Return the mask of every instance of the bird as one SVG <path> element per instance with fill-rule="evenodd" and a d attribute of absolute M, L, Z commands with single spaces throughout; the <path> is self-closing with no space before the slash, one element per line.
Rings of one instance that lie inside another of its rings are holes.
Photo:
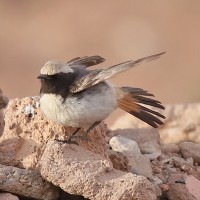
<path fill-rule="evenodd" d="M 46 62 L 40 71 L 38 78 L 41 82 L 40 93 L 40 108 L 41 110 L 47 118 L 65 127 L 69 126 L 77 129 L 69 135 L 67 139 L 57 141 L 65 143 L 72 143 L 77 144 L 77 139 L 89 141 L 88 134 L 100 123 L 105 119 L 117 108 L 121 109 L 141 120 L 153 127 L 156 128 L 163 124 L 164 115 L 152 108 L 165 109 L 165 108 L 160 101 L 153 99 L 154 95 L 140 88 L 128 87 L 118 87 L 106 79 L 111 78 L 122 72 L 126 71 L 142 63 L 160 58 L 165 52 L 163 52 L 135 60 L 131 60 L 114 65 L 106 68 L 96 69 L 87 69 L 90 67 L 104 62 L 106 60 L 99 55 L 91 56 L 77 57 L 67 62 L 63 61 L 54 60 Z M 83 128 L 84 130 L 82 134 L 76 134 Z"/>

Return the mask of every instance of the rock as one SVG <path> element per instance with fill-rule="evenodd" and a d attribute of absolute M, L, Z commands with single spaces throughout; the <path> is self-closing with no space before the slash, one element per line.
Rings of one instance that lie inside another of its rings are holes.
<path fill-rule="evenodd" d="M 5 108 L 8 102 L 8 98 L 4 96 L 2 91 L 0 88 L 0 109 Z"/>
<path fill-rule="evenodd" d="M 65 128 L 49 120 L 43 115 L 38 107 L 38 97 L 25 97 L 27 98 L 10 100 L 8 105 L 5 111 L 5 123 L 4 132 L 0 140 L 0 163 L 7 165 L 7 164 L 19 167 L 20 168 L 33 169 L 37 169 L 37 165 L 46 147 L 46 145 L 49 140 L 53 140 L 57 137 L 60 139 L 64 138 L 75 130 L 69 127 Z M 108 157 L 106 150 L 105 134 L 106 130 L 106 126 L 102 123 L 92 131 L 89 136 L 91 142 L 81 141 L 80 140 L 79 145 L 83 147 L 99 154 L 105 157 Z"/>
<path fill-rule="evenodd" d="M 191 161 L 185 160 L 182 158 L 177 156 L 173 156 L 171 159 L 173 160 L 175 167 L 180 169 L 181 171 L 185 172 L 190 175 L 192 175 L 198 179 L 200 179 L 200 172 L 198 170 L 198 165 L 197 167 L 192 165 Z"/>
<path fill-rule="evenodd" d="M 167 179 L 165 174 L 156 174 L 157 177 L 164 183 L 168 182 L 167 181 L 168 176 Z"/>
<path fill-rule="evenodd" d="M 0 165 L 0 190 L 1 190 L 17 194 L 28 197 L 36 198 L 37 199 L 54 200 L 58 198 L 58 192 L 56 187 L 46 181 L 44 181 L 39 173 L 35 171 L 32 171 L 24 169 L 20 169 L 15 167 L 9 166 Z"/>
<path fill-rule="evenodd" d="M 141 153 L 138 145 L 136 141 L 129 139 L 126 138 L 122 136 L 115 136 L 111 138 L 109 142 L 110 145 L 113 150 L 118 152 L 125 153 L 132 155 L 133 153 L 141 155 Z"/>
<path fill-rule="evenodd" d="M 139 145 L 144 143 L 150 140 L 156 141 L 158 144 L 160 141 L 160 136 L 157 130 L 158 129 L 151 128 L 147 127 L 149 128 L 138 128 L 134 129 L 134 128 L 121 129 L 117 129 L 109 132 L 108 135 L 110 137 L 111 137 L 115 136 L 120 135 L 129 139 L 135 140 Z"/>
<path fill-rule="evenodd" d="M 165 154 L 162 154 L 162 155 L 158 157 L 158 160 L 163 162 L 163 161 L 171 159 L 170 158 L 170 156 Z"/>
<path fill-rule="evenodd" d="M 179 152 L 179 148 L 177 144 L 173 144 L 171 143 L 169 144 L 164 144 L 160 145 L 160 146 L 162 153 L 174 153 L 178 154 Z"/>
<path fill-rule="evenodd" d="M 153 175 L 155 178 L 155 176 L 159 178 L 163 183 L 168 185 L 169 179 L 169 177 L 174 176 L 178 174 L 178 176 L 182 176 L 185 174 L 189 174 L 194 176 L 195 178 L 200 179 L 200 171 L 198 171 L 198 166 L 193 166 L 191 161 L 189 160 L 185 160 L 179 156 L 181 156 L 182 155 L 174 154 L 168 154 L 167 157 L 163 157 L 161 160 L 161 155 L 158 160 L 154 160 L 151 162 L 151 166 L 153 171 Z M 150 181 L 155 183 L 155 181 L 152 180 Z M 178 180 L 181 177 L 177 177 Z M 164 190 L 161 187 L 162 191 Z M 156 181 L 159 182 L 159 181 L 160 180 Z"/>
<path fill-rule="evenodd" d="M 161 174 L 162 173 L 162 169 L 160 167 L 156 166 L 155 166 L 153 168 L 152 166 L 153 173 L 156 174 Z"/>
<path fill-rule="evenodd" d="M 5 123 L 3 134 L 0 138 L 0 180 L 0 189 L 9 192 L 38 199 L 56 199 L 58 196 L 57 186 L 61 188 L 63 192 L 59 198 L 80 199 L 102 200 L 125 199 L 151 200 L 163 195 L 167 195 L 168 199 L 192 199 L 199 198 L 198 193 L 192 189 L 199 184 L 198 179 L 200 179 L 199 154 L 199 144 L 185 142 L 180 144 L 180 150 L 181 154 L 179 154 L 179 147 L 175 144 L 164 144 L 160 145 L 160 138 L 157 130 L 150 128 L 131 129 L 111 131 L 106 136 L 107 130 L 106 126 L 102 123 L 93 130 L 89 136 L 91 142 L 82 141 L 78 141 L 79 145 L 65 144 L 55 141 L 54 138 L 64 139 L 75 129 L 68 127 L 63 127 L 47 119 L 40 111 L 38 101 L 38 97 L 26 97 L 28 98 L 10 100 L 6 108 L 2 112 L 0 117 Z M 181 120 L 182 111 L 186 112 L 188 107 L 179 109 L 175 108 L 167 114 L 169 119 L 176 117 L 174 122 L 165 121 L 170 130 L 179 125 L 184 125 Z M 194 126 L 190 123 L 181 130 L 191 136 L 198 128 L 199 124 L 195 120 Z M 165 130 L 165 126 L 159 131 Z M 143 176 L 133 175 L 135 173 Z M 187 174 L 192 176 L 188 178 Z"/>
<path fill-rule="evenodd" d="M 95 153 L 87 150 L 81 146 L 73 145 L 69 145 L 61 144 L 57 142 L 49 141 L 47 145 L 43 155 L 40 161 L 40 170 L 43 178 L 54 184 L 58 186 L 68 193 L 73 194 L 81 195 L 88 199 L 95 200 L 106 200 L 119 199 L 128 200 L 132 199 L 145 200 L 156 200 L 156 193 L 154 185 L 149 182 L 145 177 L 140 176 L 136 176 L 131 173 L 127 173 L 117 170 L 113 169 L 112 165 L 110 161 Z"/>
<path fill-rule="evenodd" d="M 186 159 L 192 157 L 194 161 L 198 163 L 199 165 L 200 163 L 200 144 L 196 144 L 191 142 L 183 142 L 179 144 L 179 146 L 182 156 Z"/>
<path fill-rule="evenodd" d="M 197 179 L 193 176 L 187 176 L 186 179 L 186 187 L 190 194 L 191 194 L 198 200 L 200 199 L 200 180 Z"/>
<path fill-rule="evenodd" d="M 89 136 L 91 142 L 79 141 L 79 146 L 71 144 L 69 145 L 54 141 L 55 138 L 63 139 L 75 129 L 69 127 L 65 128 L 47 119 L 40 111 L 38 107 L 38 97 L 26 97 L 28 98 L 10 100 L 9 104 L 5 110 L 5 126 L 3 134 L 0 140 L 0 163 L 16 166 L 25 170 L 29 169 L 30 173 L 35 175 L 35 180 L 47 183 L 43 179 L 49 181 L 58 186 L 66 192 L 75 195 L 81 195 L 90 199 L 124 199 L 152 199 L 156 199 L 157 191 L 152 183 L 151 183 L 144 177 L 136 176 L 131 173 L 127 173 L 114 169 L 112 164 L 108 157 L 105 133 L 107 131 L 106 126 L 102 123 L 93 130 Z M 37 182 L 36 186 L 32 180 L 33 191 L 41 189 L 41 190 L 46 188 Z M 21 185 L 19 186 L 21 179 L 15 184 L 21 191 Z M 3 180 L 13 180 L 3 177 Z M 39 195 L 38 190 L 35 194 Z M 30 182 L 28 178 L 27 184 Z M 42 180 L 39 173 L 42 175 Z M 27 182 L 22 179 L 22 182 Z M 118 192 L 113 193 L 114 190 Z M 33 177 L 30 175 L 30 179 Z M 40 188 L 38 189 L 38 184 Z"/>
<path fill-rule="evenodd" d="M 141 152 L 151 160 L 157 159 L 162 153 L 161 154 L 160 145 L 155 141 L 150 141 L 152 140 L 148 141 L 140 145 L 140 149 L 142 149 Z"/>
<path fill-rule="evenodd" d="M 197 166 L 197 171 L 200 175 L 200 166 Z"/>
<path fill-rule="evenodd" d="M 151 160 L 158 158 L 161 154 L 161 152 L 159 144 L 160 138 L 159 134 L 157 130 L 153 128 L 143 128 L 139 129 L 118 129 L 110 132 L 108 135 L 111 137 L 115 136 L 120 135 L 129 139 L 135 140 L 138 144 L 140 148 L 141 153 L 144 154 Z"/>
<path fill-rule="evenodd" d="M 169 190 L 169 185 L 165 184 L 162 184 L 159 186 L 163 192 L 165 192 Z"/>
<path fill-rule="evenodd" d="M 200 143 L 200 133 L 199 135 L 200 129 L 200 103 L 193 103 L 189 104 L 185 104 L 169 105 L 164 106 L 167 108 L 163 111 L 158 110 L 160 112 L 166 116 L 166 118 L 164 121 L 164 126 L 159 126 L 159 131 L 162 143 L 177 143 L 184 141 L 191 141 L 195 142 Z M 141 128 L 148 127 L 148 125 L 141 121 L 136 118 L 135 118 L 128 114 L 125 114 L 125 115 L 115 121 L 115 122 L 111 127 L 111 129 L 124 128 Z"/>
<path fill-rule="evenodd" d="M 190 165 L 194 165 L 194 161 L 192 157 L 187 158 L 186 160 Z"/>
<path fill-rule="evenodd" d="M 0 193 L 0 199 L 3 200 L 18 200 L 20 199 L 16 196 L 9 193 Z"/>
<path fill-rule="evenodd" d="M 128 160 L 127 156 L 122 153 L 111 150 L 108 150 L 109 156 L 110 159 L 112 163 L 114 168 L 125 172 L 131 172 L 131 168 L 132 168 L 129 163 L 129 158 Z"/>
<path fill-rule="evenodd" d="M 0 137 L 2 135 L 4 128 L 4 117 L 3 108 L 5 108 L 8 102 L 8 98 L 4 96 L 1 89 L 0 90 Z"/>
<path fill-rule="evenodd" d="M 187 161 L 180 157 L 175 156 L 171 158 L 173 160 L 175 167 L 177 167 L 181 169 L 182 167 L 186 165 L 190 165 Z"/>
<path fill-rule="evenodd" d="M 159 185 L 163 184 L 163 181 L 159 178 L 157 176 L 153 176 L 150 180 L 152 182 L 157 185 Z"/>
<path fill-rule="evenodd" d="M 185 177 L 182 176 L 184 175 L 178 174 L 172 174 L 169 179 L 169 190 L 167 192 L 167 196 L 169 200 L 198 200 L 187 190 L 186 185 L 187 184 L 184 184 Z M 175 183 L 178 181 L 180 183 Z M 183 183 L 180 182 L 184 181 L 183 182 Z"/>
<path fill-rule="evenodd" d="M 130 172 L 140 175 L 143 175 L 147 177 L 152 177 L 152 168 L 151 168 L 149 159 L 142 155 L 139 148 L 138 144 L 133 140 L 131 140 L 121 136 L 115 136 L 111 138 L 109 143 L 111 147 L 114 151 L 119 152 L 126 156 L 128 160 L 128 165 L 127 163 Z"/>
<path fill-rule="evenodd" d="M 160 199 L 161 195 L 162 197 L 162 192 L 159 186 L 159 185 L 154 184 L 155 192 L 156 190 L 157 200 Z"/>
<path fill-rule="evenodd" d="M 5 123 L 4 122 L 4 115 L 3 110 L 0 110 L 0 137 L 2 135 L 4 128 Z"/>
<path fill-rule="evenodd" d="M 161 138 L 161 140 L 166 141 L 165 143 L 169 143 L 168 141 L 172 141 L 170 143 L 178 143 L 184 141 L 189 141 L 200 142 L 200 137 L 199 133 L 200 129 L 200 104 L 198 103 L 193 103 L 189 104 L 181 104 L 168 106 L 166 110 L 166 114 L 167 120 L 163 129 L 164 130 L 160 130 Z"/>

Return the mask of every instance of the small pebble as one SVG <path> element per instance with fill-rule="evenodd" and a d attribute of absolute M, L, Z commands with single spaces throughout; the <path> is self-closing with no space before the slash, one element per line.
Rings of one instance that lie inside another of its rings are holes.
<path fill-rule="evenodd" d="M 169 185 L 165 184 L 163 184 L 159 185 L 159 186 L 163 192 L 170 190 L 169 189 Z"/>

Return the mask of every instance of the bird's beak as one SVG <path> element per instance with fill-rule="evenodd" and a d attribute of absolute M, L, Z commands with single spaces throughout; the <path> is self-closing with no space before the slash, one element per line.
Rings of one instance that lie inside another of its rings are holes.
<path fill-rule="evenodd" d="M 41 74 L 36 78 L 39 79 L 49 79 L 51 78 L 47 75 Z"/>

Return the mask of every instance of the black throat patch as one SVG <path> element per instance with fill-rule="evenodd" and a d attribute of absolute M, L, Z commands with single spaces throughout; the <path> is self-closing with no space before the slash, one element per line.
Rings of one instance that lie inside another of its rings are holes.
<path fill-rule="evenodd" d="M 53 75 L 47 75 L 43 78 L 41 78 L 41 86 L 40 93 L 47 94 L 52 94 L 61 95 L 64 99 L 65 100 L 69 93 L 69 89 L 71 85 L 74 81 L 76 76 L 75 73 L 70 72 L 68 73 L 60 73 Z"/>

